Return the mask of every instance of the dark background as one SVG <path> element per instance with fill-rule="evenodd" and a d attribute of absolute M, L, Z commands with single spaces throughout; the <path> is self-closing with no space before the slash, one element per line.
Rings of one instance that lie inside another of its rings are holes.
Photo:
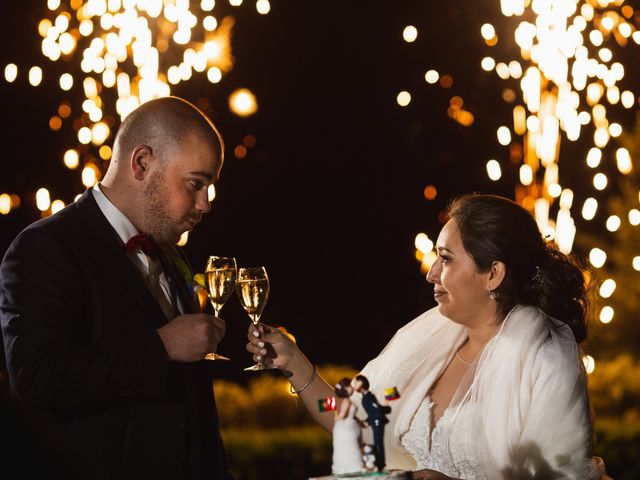
<path fill-rule="evenodd" d="M 376 355 L 400 326 L 435 304 L 414 255 L 414 238 L 421 231 L 435 239 L 441 226 L 442 210 L 454 195 L 474 191 L 512 196 L 518 168 L 509 164 L 508 148 L 498 145 L 495 132 L 499 125 L 512 126 L 511 106 L 502 101 L 502 89 L 509 87 L 519 92 L 517 80 L 504 81 L 480 68 L 480 59 L 488 54 L 504 61 L 520 58 L 508 33 L 508 21 L 499 11 L 499 1 L 337 1 L 308 2 L 273 0 L 268 16 L 257 15 L 253 0 L 236 9 L 219 0 L 214 11 L 219 20 L 226 11 L 237 17 L 231 44 L 236 66 L 215 86 L 198 74 L 171 92 L 195 102 L 205 96 L 211 108 L 206 109 L 225 137 L 227 157 L 211 212 L 191 235 L 186 250 L 196 271 L 203 270 L 207 254 L 236 256 L 240 265 L 266 265 L 271 282 L 271 296 L 262 318 L 267 323 L 285 325 L 297 338 L 299 345 L 315 363 L 347 363 L 359 368 Z M 74 92 L 61 92 L 56 80 L 63 71 L 75 72 L 76 88 L 81 88 L 78 52 L 72 63 L 50 62 L 41 55 L 37 23 L 44 15 L 46 2 L 8 2 L 3 7 L 0 67 L 14 61 L 21 68 L 18 80 L 10 85 L 0 78 L 0 101 L 2 105 L 0 192 L 20 193 L 23 206 L 0 219 L 0 255 L 19 231 L 40 216 L 35 205 L 35 191 L 43 185 L 68 204 L 83 189 L 78 171 L 70 171 L 62 164 L 62 152 L 76 145 L 71 131 L 50 132 L 48 122 L 61 100 L 72 99 Z M 218 350 L 234 360 L 218 365 L 220 376 L 241 380 L 247 377 L 240 369 L 251 362 L 243 344 L 248 318 L 233 297 L 223 311 L 228 333 Z M 245 119 L 232 115 L 226 103 L 230 91 L 245 86 L 258 96 L 258 114 Z M 472 127 L 463 127 L 445 115 L 453 95 L 460 95 L 476 119 Z M 425 83 L 424 74 L 431 67 L 454 78 L 450 89 Z M 480 26 L 487 21 L 495 25 L 501 41 L 492 51 L 480 37 Z M 502 162 L 503 177 L 498 183 L 488 180 L 484 166 L 490 157 Z M 233 151 L 247 133 L 258 140 L 245 159 L 234 158 Z M 44 80 L 40 87 L 30 87 L 24 75 L 34 63 L 44 68 Z M 402 31 L 409 23 L 418 27 L 418 40 L 410 45 L 402 39 Z M 407 108 L 398 107 L 395 96 L 403 89 L 412 92 L 412 101 Z M 591 179 L 564 163 L 574 183 L 588 185 Z M 425 200 L 422 189 L 429 184 L 436 185 L 439 194 L 433 202 Z M 563 143 L 563 149 L 589 148 L 589 135 L 583 135 L 577 147 Z M 637 62 L 639 50 L 632 45 L 631 59 Z"/>

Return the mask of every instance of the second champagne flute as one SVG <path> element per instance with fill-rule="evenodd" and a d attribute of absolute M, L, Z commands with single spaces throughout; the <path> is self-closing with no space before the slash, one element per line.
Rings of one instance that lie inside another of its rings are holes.
<path fill-rule="evenodd" d="M 237 274 L 237 266 L 235 258 L 229 257 L 210 256 L 207 262 L 205 273 L 206 283 L 210 301 L 213 307 L 215 316 L 218 317 L 223 306 L 234 290 Z M 213 352 L 205 356 L 205 360 L 229 360 L 229 358 Z"/>
<path fill-rule="evenodd" d="M 251 267 L 247 268 L 240 268 L 238 272 L 237 286 L 237 290 L 241 305 L 249 315 L 256 328 L 259 324 L 261 315 L 267 302 L 270 290 L 269 280 L 266 271 L 265 267 Z M 243 370 L 247 371 L 256 371 L 268 369 L 262 362 L 258 363 Z"/>

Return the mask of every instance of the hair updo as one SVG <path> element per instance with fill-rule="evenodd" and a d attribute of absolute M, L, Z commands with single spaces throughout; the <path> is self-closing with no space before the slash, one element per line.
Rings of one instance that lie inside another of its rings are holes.
<path fill-rule="evenodd" d="M 537 306 L 547 314 L 567 324 L 571 329 L 578 344 L 586 339 L 586 313 L 588 308 L 587 287 L 582 270 L 573 259 L 565 255 L 549 242 L 545 242 L 532 216 L 521 206 L 506 198 L 492 195 L 464 195 L 453 200 L 448 209 L 448 215 L 455 223 L 459 231 L 464 248 L 473 259 L 480 272 L 487 272 L 496 260 L 506 265 L 505 277 L 499 287 L 494 291 L 498 308 L 503 317 L 517 304 Z"/>
<path fill-rule="evenodd" d="M 340 398 L 346 398 L 350 396 L 350 393 L 348 392 L 348 388 L 351 384 L 351 380 L 349 378 L 345 377 L 344 377 L 336 384 L 335 389 L 336 396 Z"/>

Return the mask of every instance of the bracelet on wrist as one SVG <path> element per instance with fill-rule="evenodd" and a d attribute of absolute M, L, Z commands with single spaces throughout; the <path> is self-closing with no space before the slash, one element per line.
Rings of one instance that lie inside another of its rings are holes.
<path fill-rule="evenodd" d="M 296 390 L 293 386 L 294 385 L 290 385 L 290 393 L 293 394 L 300 395 L 314 380 L 317 374 L 317 370 L 315 365 L 314 364 L 312 373 L 309 379 L 301 388 Z"/>

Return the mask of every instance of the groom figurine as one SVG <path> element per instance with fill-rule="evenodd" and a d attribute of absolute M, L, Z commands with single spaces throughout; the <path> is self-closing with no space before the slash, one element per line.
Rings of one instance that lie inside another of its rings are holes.
<path fill-rule="evenodd" d="M 374 394 L 369 391 L 369 381 L 364 375 L 357 375 L 353 381 L 353 386 L 356 391 L 362 394 L 362 405 L 368 415 L 368 417 L 365 422 L 372 427 L 374 437 L 375 455 L 375 464 L 378 471 L 383 471 L 385 466 L 384 435 L 385 424 L 389 422 L 385 415 L 392 410 L 389 406 L 380 405 Z"/>

